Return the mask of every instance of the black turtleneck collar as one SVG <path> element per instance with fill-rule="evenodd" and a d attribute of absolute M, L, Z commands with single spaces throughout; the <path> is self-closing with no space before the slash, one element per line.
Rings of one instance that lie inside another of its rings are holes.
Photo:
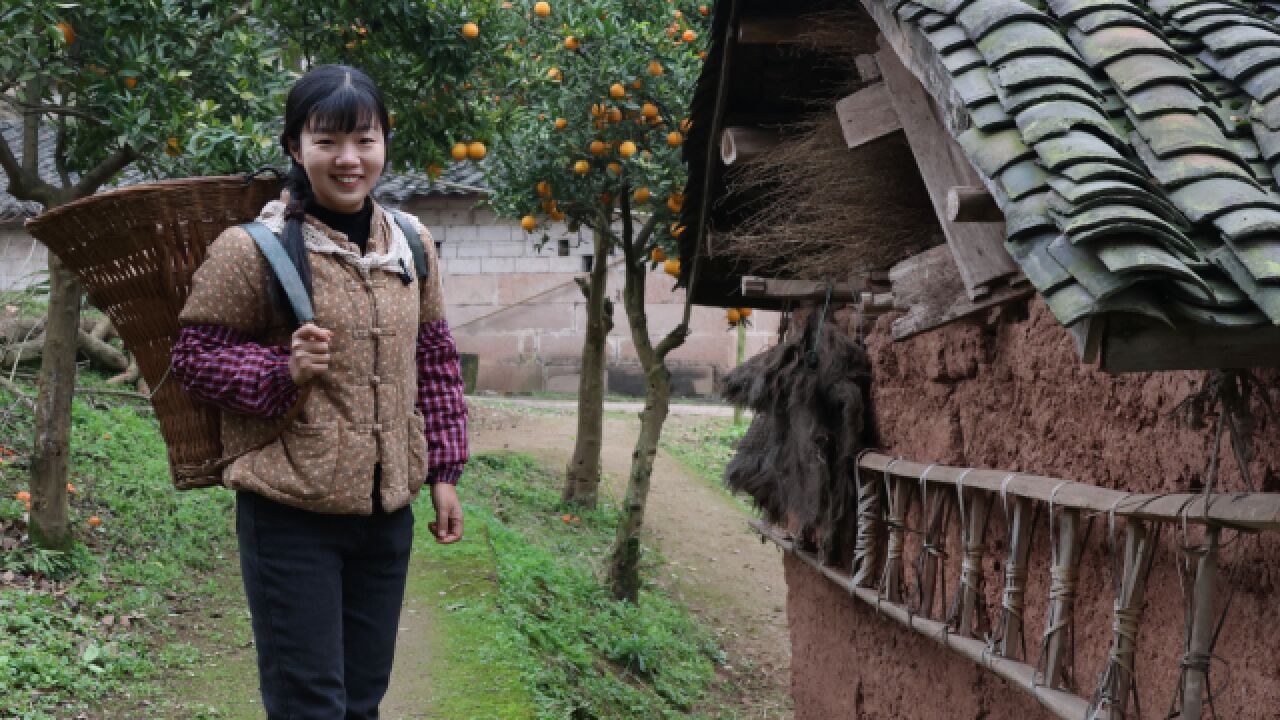
<path fill-rule="evenodd" d="M 331 229 L 344 234 L 350 242 L 356 244 L 362 255 L 366 252 L 370 232 L 373 209 L 372 199 L 366 198 L 364 205 L 360 210 L 352 213 L 344 213 L 333 211 L 318 204 L 314 200 L 308 203 L 306 211 Z"/>

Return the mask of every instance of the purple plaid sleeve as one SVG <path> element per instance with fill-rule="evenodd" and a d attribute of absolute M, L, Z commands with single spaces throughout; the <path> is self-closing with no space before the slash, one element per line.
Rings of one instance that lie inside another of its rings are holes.
<path fill-rule="evenodd" d="M 184 327 L 171 353 L 172 372 L 186 390 L 195 396 L 220 408 L 231 412 L 269 418 L 280 417 L 296 402 L 298 390 L 289 373 L 289 349 L 285 346 L 264 346 L 253 342 L 248 334 L 220 325 L 194 325 Z"/>
<path fill-rule="evenodd" d="M 456 485 L 469 456 L 467 430 L 468 413 L 463 392 L 463 385 L 457 349 L 445 319 L 421 323 L 417 337 L 416 354 L 418 373 L 418 389 L 417 404 L 425 419 L 429 466 L 428 483 L 442 482 Z"/>

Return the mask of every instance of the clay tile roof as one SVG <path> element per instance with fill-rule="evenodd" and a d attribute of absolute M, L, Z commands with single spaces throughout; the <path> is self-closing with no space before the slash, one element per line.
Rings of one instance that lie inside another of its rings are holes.
<path fill-rule="evenodd" d="M 1187 321 L 1226 326 L 1280 325 L 1280 97 L 1280 31 L 1275 22 L 1278 4 L 1253 0 L 1047 0 L 864 0 L 886 7 L 904 24 L 920 32 L 942 62 L 973 126 L 956 137 L 972 164 L 988 178 L 1006 217 L 1006 248 L 1064 326 L 1098 313 L 1132 312 L 1172 326 Z"/>

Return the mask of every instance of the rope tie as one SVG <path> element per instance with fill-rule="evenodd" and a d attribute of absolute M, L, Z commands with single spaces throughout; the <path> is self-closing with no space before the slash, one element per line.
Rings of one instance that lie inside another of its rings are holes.
<path fill-rule="evenodd" d="M 1141 615 L 1141 610 L 1137 608 L 1123 608 L 1117 602 L 1115 606 L 1112 627 L 1114 637 L 1127 639 L 1131 643 L 1130 648 L 1136 647 L 1136 641 Z M 1110 657 L 1112 661 L 1122 668 L 1132 677 L 1133 670 L 1129 663 L 1123 661 L 1119 652 L 1120 642 L 1113 642 Z"/>
<path fill-rule="evenodd" d="M 1050 566 L 1051 583 L 1050 588 L 1050 601 L 1056 600 L 1067 601 L 1074 599 L 1077 593 L 1076 586 L 1076 570 L 1074 566 L 1062 564 Z M 1046 628 L 1044 635 L 1046 640 L 1059 631 L 1066 628 L 1068 624 L 1064 618 L 1056 618 L 1054 623 Z"/>
<path fill-rule="evenodd" d="M 1207 675 L 1210 668 L 1213 656 L 1211 653 L 1193 652 L 1189 651 L 1180 658 L 1179 666 L 1185 670 L 1191 670 L 1198 671 Z"/>
<path fill-rule="evenodd" d="M 1025 589 L 1025 579 L 1027 568 L 1022 565 L 1014 563 L 1007 563 L 1005 570 L 1005 583 L 1002 595 L 1002 607 L 1010 616 L 1018 618 L 1021 622 L 1023 616 Z"/>

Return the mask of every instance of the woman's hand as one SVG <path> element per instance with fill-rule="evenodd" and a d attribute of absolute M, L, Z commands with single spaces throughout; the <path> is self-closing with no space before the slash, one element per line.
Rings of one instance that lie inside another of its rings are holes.
<path fill-rule="evenodd" d="M 451 544 L 463 539 L 463 518 L 462 509 L 457 496 L 456 487 L 450 483 L 438 482 L 431 485 L 431 495 L 436 514 L 436 521 L 427 524 L 439 544 Z"/>
<path fill-rule="evenodd" d="M 322 376 L 327 372 L 330 360 L 329 342 L 331 338 L 331 332 L 312 323 L 305 323 L 292 334 L 289 364 L 289 372 L 295 384 L 301 386 L 313 378 Z"/>

